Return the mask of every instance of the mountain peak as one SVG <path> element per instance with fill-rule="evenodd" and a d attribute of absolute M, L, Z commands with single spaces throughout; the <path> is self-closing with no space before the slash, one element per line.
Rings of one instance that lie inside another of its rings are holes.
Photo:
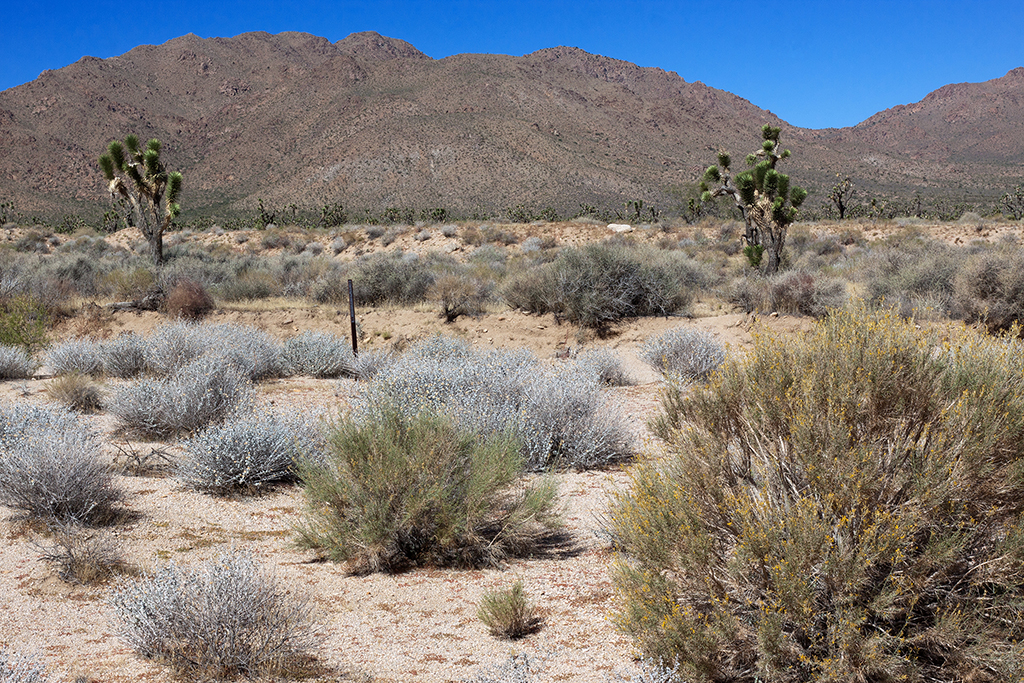
<path fill-rule="evenodd" d="M 352 57 L 369 61 L 386 61 L 394 59 L 410 58 L 417 59 L 431 59 L 426 55 L 407 42 L 401 40 L 383 36 L 374 31 L 354 32 L 336 43 L 337 48 L 342 52 Z"/>

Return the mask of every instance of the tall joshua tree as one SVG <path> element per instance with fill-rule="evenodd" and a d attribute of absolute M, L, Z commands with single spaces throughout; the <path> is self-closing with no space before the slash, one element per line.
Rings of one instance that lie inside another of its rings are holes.
<path fill-rule="evenodd" d="M 753 265 L 760 265 L 767 274 L 777 273 L 788 227 L 796 218 L 798 208 L 806 198 L 808 191 L 795 186 L 791 187 L 789 176 L 776 171 L 777 162 L 790 156 L 790 150 L 781 150 L 779 146 L 780 128 L 765 124 L 762 128 L 762 148 L 747 156 L 746 161 L 750 168 L 733 176 L 730 170 L 731 160 L 729 153 L 721 152 L 718 156 L 718 165 L 712 165 L 706 170 L 701 186 L 703 201 L 710 201 L 714 197 L 727 195 L 731 197 L 742 214 L 746 226 L 745 239 L 746 243 L 745 252 Z M 717 184 L 714 188 L 709 187 L 709 183 Z"/>
<path fill-rule="evenodd" d="M 156 139 L 149 140 L 144 149 L 139 146 L 139 139 L 135 134 L 129 134 L 123 143 L 115 140 L 110 143 L 106 152 L 99 157 L 99 164 L 107 180 L 110 195 L 126 209 L 126 222 L 139 228 L 147 240 L 155 263 L 159 264 L 163 262 L 162 235 L 181 210 L 177 202 L 182 186 L 182 174 L 178 172 L 167 172 L 160 158 L 161 143 Z"/>

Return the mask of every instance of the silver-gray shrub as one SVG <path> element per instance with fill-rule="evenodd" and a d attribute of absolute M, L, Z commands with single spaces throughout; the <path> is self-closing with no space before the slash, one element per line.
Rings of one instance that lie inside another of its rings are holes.
<path fill-rule="evenodd" d="M 129 434 L 147 438 L 167 438 L 193 432 L 212 423 L 223 421 L 231 415 L 251 407 L 254 393 L 251 382 L 235 365 L 224 362 L 222 358 L 211 355 L 198 358 L 168 377 L 152 379 L 144 378 L 116 388 L 108 405 L 108 412 L 116 417 L 119 429 Z"/>
<path fill-rule="evenodd" d="M 182 443 L 185 454 L 178 462 L 176 477 L 189 488 L 220 495 L 238 492 L 255 492 L 272 485 L 294 481 L 296 477 L 296 462 L 301 458 L 311 462 L 321 461 L 324 456 L 325 439 L 318 416 L 312 416 L 303 411 L 288 415 L 267 413 L 252 413 L 233 416 L 222 423 L 208 427 Z"/>
<path fill-rule="evenodd" d="M 281 358 L 281 345 L 267 333 L 257 328 L 230 323 L 212 324 L 181 322 L 174 322 L 162 326 L 156 330 L 149 340 L 147 355 L 147 368 L 157 375 L 170 375 L 199 357 L 216 357 L 239 368 L 248 378 L 254 381 L 281 375 L 283 370 Z"/>
<path fill-rule="evenodd" d="M 0 683 L 46 683 L 50 680 L 45 673 L 45 668 L 30 657 L 24 654 L 5 649 L 0 649 Z"/>
<path fill-rule="evenodd" d="M 103 345 L 102 350 L 103 369 L 107 375 L 119 378 L 130 378 L 138 376 L 146 369 L 147 343 L 142 337 L 132 331 L 121 335 L 111 342 Z"/>
<path fill-rule="evenodd" d="M 101 374 L 103 370 L 103 351 L 102 346 L 99 342 L 89 339 L 73 339 L 56 344 L 49 349 L 46 354 L 46 363 L 52 368 L 54 375 L 64 375 L 76 373 L 95 376 Z"/>
<path fill-rule="evenodd" d="M 578 355 L 576 361 L 580 366 L 588 369 L 595 374 L 601 384 L 609 386 L 629 386 L 636 383 L 625 368 L 620 358 L 613 352 L 604 348 L 594 348 L 585 351 Z"/>
<path fill-rule="evenodd" d="M 201 324 L 183 321 L 177 321 L 162 325 L 156 329 L 149 339 L 146 357 L 147 369 L 155 374 L 164 376 L 171 375 L 187 364 L 200 357 L 206 352 L 208 344 Z"/>
<path fill-rule="evenodd" d="M 0 503 L 19 511 L 24 517 L 63 524 L 99 524 L 110 520 L 116 513 L 116 506 L 124 497 L 124 491 L 116 485 L 110 467 L 101 460 L 101 443 L 96 434 L 76 416 L 64 409 L 42 408 L 22 404 L 0 405 Z"/>
<path fill-rule="evenodd" d="M 407 352 L 375 375 L 360 400 L 356 411 L 371 411 L 376 407 L 392 405 L 410 413 L 426 408 L 436 409 L 453 417 L 464 427 L 484 434 L 504 431 L 513 433 L 523 445 L 526 467 L 531 470 L 543 470 L 553 466 L 563 468 L 586 468 L 597 467 L 627 458 L 633 451 L 632 441 L 621 419 L 601 390 L 596 374 L 586 366 L 573 362 L 552 368 L 544 366 L 529 350 L 495 351 L 476 351 L 466 342 L 447 337 L 435 336 L 412 346 Z"/>
<path fill-rule="evenodd" d="M 289 662 L 308 655 L 323 640 L 309 601 L 286 590 L 249 555 L 241 553 L 226 553 L 198 567 L 184 568 L 170 563 L 144 579 L 119 583 L 108 600 L 118 636 L 140 656 L 163 661 L 179 673 L 200 678 L 273 675 L 277 669 L 286 669 Z"/>
<path fill-rule="evenodd" d="M 35 361 L 25 350 L 20 347 L 0 345 L 0 380 L 21 379 L 32 377 L 38 365 Z"/>
<path fill-rule="evenodd" d="M 381 370 L 397 360 L 399 356 L 397 353 L 389 349 L 367 349 L 359 353 L 354 359 L 354 363 L 355 377 L 364 381 L 369 381 L 378 374 Z"/>
<path fill-rule="evenodd" d="M 284 342 L 282 364 L 288 374 L 304 375 L 319 378 L 355 377 L 357 370 L 351 346 L 347 339 L 328 333 L 311 331 L 307 331 Z"/>
<path fill-rule="evenodd" d="M 706 380 L 708 376 L 725 361 L 725 348 L 711 333 L 687 327 L 679 327 L 647 340 L 642 346 L 639 353 L 640 358 L 654 369 L 662 373 L 668 378 L 688 382 L 700 382 Z"/>

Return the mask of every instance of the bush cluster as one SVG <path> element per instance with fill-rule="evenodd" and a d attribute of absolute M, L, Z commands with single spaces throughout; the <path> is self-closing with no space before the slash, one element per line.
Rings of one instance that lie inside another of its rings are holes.
<path fill-rule="evenodd" d="M 307 331 L 284 342 L 282 364 L 288 374 L 304 375 L 319 378 L 353 377 L 357 374 L 355 358 L 349 340 L 328 333 Z"/>
<path fill-rule="evenodd" d="M 687 681 L 925 680 L 959 682 L 981 675 L 988 680 L 1018 680 L 1024 672 L 1018 643 L 1024 633 L 1024 508 L 1024 351 L 1019 340 L 986 338 L 965 330 L 941 342 L 893 315 L 856 308 L 825 317 L 809 337 L 782 340 L 760 332 L 749 355 L 729 359 L 705 387 L 697 387 L 666 419 L 669 459 L 642 463 L 633 473 L 631 488 L 614 500 L 610 525 L 622 553 L 614 577 L 621 600 L 615 620 L 647 656 L 668 665 L 677 660 Z"/>
<path fill-rule="evenodd" d="M 640 349 L 639 356 L 644 362 L 673 380 L 684 382 L 702 382 L 724 362 L 726 355 L 724 347 L 711 333 L 687 327 L 679 327 L 647 340 Z"/>
<path fill-rule="evenodd" d="M 377 371 L 356 408 L 364 413 L 371 413 L 377 405 L 398 406 L 410 414 L 424 408 L 441 411 L 453 417 L 464 429 L 485 433 L 510 432 L 520 441 L 528 470 L 541 471 L 552 467 L 583 469 L 603 466 L 629 458 L 633 450 L 632 440 L 616 408 L 602 391 L 600 379 L 592 363 L 575 361 L 552 367 L 544 366 L 527 350 L 481 352 L 473 349 L 468 343 L 437 335 L 412 346 L 402 356 Z"/>

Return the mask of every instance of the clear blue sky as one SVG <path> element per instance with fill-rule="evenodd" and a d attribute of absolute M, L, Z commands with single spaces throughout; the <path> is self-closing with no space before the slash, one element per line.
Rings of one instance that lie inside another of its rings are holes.
<path fill-rule="evenodd" d="M 919 0 L 915 2 L 868 0 L 717 2 L 638 0 L 564 2 L 560 0 L 427 2 L 415 0 L 297 0 L 292 2 L 185 0 L 142 5 L 110 0 L 53 0 L 46 2 L 4 0 L 0 33 L 0 90 L 33 80 L 44 70 L 61 68 L 87 55 L 104 58 L 121 54 L 140 44 L 158 44 L 190 32 L 205 37 L 227 37 L 250 31 L 303 31 L 338 41 L 353 32 L 370 30 L 407 41 L 433 58 L 468 52 L 522 55 L 544 47 L 570 45 L 597 54 L 677 72 L 681 77 L 732 92 L 798 126 L 816 128 L 850 126 L 890 106 L 914 102 L 946 83 L 989 81 L 1024 63 L 1024 0 Z M 146 9 L 131 15 L 132 7 Z"/>

